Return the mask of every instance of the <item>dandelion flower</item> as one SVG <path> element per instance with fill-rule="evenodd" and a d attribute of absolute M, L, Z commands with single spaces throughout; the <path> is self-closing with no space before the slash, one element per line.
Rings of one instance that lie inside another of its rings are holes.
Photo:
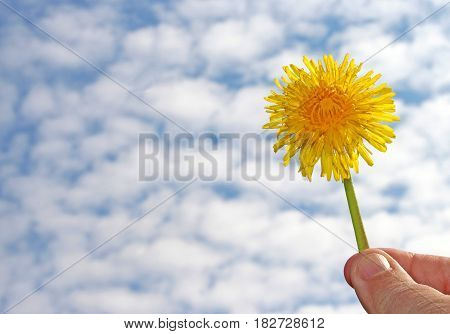
<path fill-rule="evenodd" d="M 284 164 L 287 165 L 294 156 L 298 155 L 299 169 L 303 176 L 311 180 L 315 165 L 320 161 L 322 177 L 343 181 L 359 251 L 369 248 L 351 179 L 350 168 L 358 173 L 358 163 L 360 155 L 370 167 L 373 163 L 369 146 L 383 152 L 387 149 L 386 144 L 391 143 L 395 135 L 393 129 L 386 124 L 400 119 L 395 114 L 395 107 L 393 98 L 395 94 L 387 84 L 375 84 L 382 75 L 370 71 L 358 77 L 363 63 L 357 65 L 347 54 L 340 64 L 330 55 L 324 55 L 322 60 L 315 62 L 306 57 L 302 58 L 307 69 L 300 68 L 292 64 L 283 68 L 286 75 L 281 77 L 281 81 L 274 79 L 279 91 L 273 91 L 265 99 L 272 104 L 265 107 L 271 118 L 264 128 L 277 130 L 277 140 L 274 146 L 275 152 L 285 146 Z"/>
<path fill-rule="evenodd" d="M 348 53 L 340 64 L 330 55 L 326 55 L 316 63 L 305 56 L 303 60 L 307 70 L 298 67 L 292 64 L 283 68 L 287 75 L 275 80 L 280 92 L 272 91 L 266 100 L 272 104 L 265 108 L 270 114 L 270 121 L 264 125 L 264 129 L 277 129 L 277 141 L 274 146 L 275 153 L 281 148 L 286 147 L 284 162 L 285 166 L 298 153 L 301 174 L 311 180 L 314 167 L 320 160 L 321 168 L 321 176 L 326 176 L 329 181 L 333 176 L 336 181 L 350 178 L 350 167 L 358 173 L 358 160 L 360 155 L 369 166 L 373 165 L 369 145 L 382 152 L 386 151 L 386 144 L 391 142 L 395 137 L 393 129 L 384 123 L 400 120 L 395 114 L 395 107 L 393 97 L 395 93 L 385 84 L 375 84 L 381 76 L 370 71 L 364 75 L 358 77 L 362 64 L 356 65 L 354 60 L 349 60 Z"/>

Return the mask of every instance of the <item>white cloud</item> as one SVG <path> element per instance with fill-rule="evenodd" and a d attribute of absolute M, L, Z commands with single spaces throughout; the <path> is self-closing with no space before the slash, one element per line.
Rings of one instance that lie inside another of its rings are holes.
<path fill-rule="evenodd" d="M 94 313 L 117 313 L 121 314 L 126 313 L 133 309 L 135 313 L 166 313 L 172 310 L 171 306 L 168 302 L 166 298 L 159 294 L 136 292 L 132 292 L 128 289 L 118 287 L 118 288 L 113 287 L 103 290 L 96 289 L 76 291 L 70 294 L 68 304 L 74 312 L 85 313 L 87 309 Z"/>
<path fill-rule="evenodd" d="M 156 108 L 175 120 L 180 122 L 193 131 L 206 128 L 211 122 L 215 114 L 226 108 L 229 93 L 223 85 L 204 79 L 183 79 L 178 81 L 161 82 L 149 88 L 145 93 L 145 97 L 154 104 Z"/>
<path fill-rule="evenodd" d="M 363 66 L 366 71 L 373 69 L 383 74 L 383 81 L 388 81 L 394 88 L 411 89 L 423 94 L 442 91 L 449 86 L 448 64 L 444 61 L 449 57 L 450 51 L 448 44 L 448 28 L 430 18 L 431 23 L 427 21 L 414 29 L 407 35 L 379 53 L 385 46 L 390 44 L 398 35 L 394 30 L 385 30 L 376 23 L 360 26 L 350 26 L 343 31 L 335 34 L 330 40 L 333 45 L 338 44 L 341 55 L 348 52 L 358 61 L 362 61 L 376 55 Z"/>
<path fill-rule="evenodd" d="M 60 6 L 47 10 L 43 17 L 36 18 L 30 17 L 31 21 L 63 44 L 91 62 L 97 62 L 112 59 L 117 39 L 120 34 L 120 30 L 115 29 L 115 12 L 105 7 L 95 7 L 89 10 L 74 6 Z M 6 29 L 7 33 L 1 43 L 3 52 L 2 63 L 9 68 L 20 68 L 24 73 L 38 78 L 47 75 L 46 71 L 42 71 L 45 66 L 38 66 L 41 64 L 49 67 L 53 70 L 60 67 L 68 69 L 83 67 L 87 65 L 70 51 L 66 49 L 40 32 L 34 27 L 27 25 L 13 14 L 16 20 Z"/>
<path fill-rule="evenodd" d="M 180 25 L 173 25 L 162 23 L 156 26 L 145 26 L 129 32 L 125 35 L 122 41 L 122 52 L 115 63 L 111 64 L 111 73 L 129 86 L 131 90 L 140 92 L 148 88 L 148 84 L 158 84 L 163 80 L 178 78 L 180 73 L 194 73 L 198 66 L 198 61 L 194 56 L 195 51 L 194 36 L 187 29 Z"/>
<path fill-rule="evenodd" d="M 205 34 L 200 43 L 201 55 L 206 58 L 207 62 L 211 68 L 212 74 L 216 71 L 227 69 L 233 69 L 234 66 L 251 63 L 266 53 L 274 52 L 279 46 L 282 39 L 283 30 L 281 25 L 277 24 L 270 16 L 255 15 L 246 20 L 241 20 L 231 19 L 214 23 Z"/>
<path fill-rule="evenodd" d="M 68 46 L 85 57 L 92 61 L 97 61 L 105 59 L 110 59 L 114 53 L 117 37 L 120 36 L 120 30 L 116 29 L 115 25 L 118 13 L 114 10 L 105 6 L 100 6 L 89 9 L 85 9 L 75 6 L 65 6 L 48 10 L 48 14 L 39 22 L 43 29 Z M 54 49 L 48 51 L 48 53 L 44 51 L 49 58 L 53 58 L 53 53 Z"/>
<path fill-rule="evenodd" d="M 16 101 L 17 97 L 17 91 L 15 86 L 4 81 L 0 81 L 0 126 L 2 130 L 12 123 L 15 117 L 13 107 Z"/>
<path fill-rule="evenodd" d="M 192 51 L 191 48 L 192 38 L 184 28 L 165 24 L 161 24 L 156 27 L 145 27 L 129 33 L 125 36 L 124 43 L 124 49 L 126 56 L 131 58 L 142 57 L 147 57 L 147 61 L 158 59 L 166 66 L 181 64 L 185 64 Z"/>
<path fill-rule="evenodd" d="M 24 100 L 22 108 L 24 113 L 27 113 L 31 119 L 36 118 L 42 118 L 48 114 L 48 113 L 52 113 L 55 109 L 54 100 L 51 90 L 47 87 L 42 85 L 33 87 Z"/>

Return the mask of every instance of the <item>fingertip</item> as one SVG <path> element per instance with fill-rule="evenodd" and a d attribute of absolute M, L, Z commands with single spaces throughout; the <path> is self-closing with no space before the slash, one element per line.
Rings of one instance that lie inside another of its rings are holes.
<path fill-rule="evenodd" d="M 344 276 L 348 284 L 353 288 L 354 288 L 351 277 L 352 275 L 352 269 L 355 265 L 361 258 L 361 257 L 371 253 L 378 253 L 383 255 L 383 256 L 387 255 L 385 252 L 380 249 L 376 248 L 370 248 L 365 250 L 360 253 L 357 253 L 351 256 L 347 261 L 344 267 Z"/>
<path fill-rule="evenodd" d="M 356 253 L 349 258 L 345 264 L 344 269 L 344 276 L 348 284 L 353 288 L 353 285 L 351 279 L 351 272 L 353 265 L 358 261 L 356 261 L 359 256 L 361 255 L 360 253 Z"/>

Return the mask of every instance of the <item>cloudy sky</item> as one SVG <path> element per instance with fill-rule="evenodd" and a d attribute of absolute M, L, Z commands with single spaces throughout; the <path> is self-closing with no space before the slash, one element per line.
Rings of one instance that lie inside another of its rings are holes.
<path fill-rule="evenodd" d="M 326 181 L 315 174 L 311 183 L 299 177 L 272 180 L 262 175 L 258 182 L 246 180 L 238 174 L 243 165 L 258 167 L 257 152 L 244 162 L 237 159 L 227 166 L 227 149 L 219 144 L 215 153 L 221 167 L 216 181 L 160 179 L 149 182 L 139 181 L 138 134 L 175 135 L 186 131 L 196 137 L 204 133 L 264 134 L 260 127 L 266 120 L 263 98 L 273 86 L 272 79 L 281 75 L 281 65 L 299 62 L 304 54 L 317 58 L 328 52 L 340 58 L 347 52 L 361 62 L 375 54 L 362 69 L 379 71 L 397 93 L 396 103 L 401 122 L 395 125 L 397 138 L 385 154 L 375 154 L 373 167 L 363 166 L 354 180 L 371 245 L 450 256 L 450 116 L 450 5 L 433 15 L 390 46 L 383 47 L 444 5 L 447 1 L 173 1 L 70 1 L 0 0 L 0 309 L 20 313 L 105 313 L 318 312 L 362 312 L 352 289 L 345 283 L 342 272 L 345 261 L 355 252 L 355 244 L 342 184 Z M 271 168 L 280 168 L 280 159 L 267 148 Z M 239 144 L 228 152 L 240 152 Z M 224 174 L 235 171 L 230 181 Z"/>

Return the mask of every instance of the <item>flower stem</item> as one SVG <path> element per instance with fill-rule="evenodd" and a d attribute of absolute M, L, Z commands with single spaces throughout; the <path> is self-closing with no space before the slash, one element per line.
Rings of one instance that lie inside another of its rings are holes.
<path fill-rule="evenodd" d="M 353 226 L 358 247 L 359 252 L 369 248 L 369 246 L 365 232 L 355 193 L 351 177 L 343 180 L 346 195 Z"/>

